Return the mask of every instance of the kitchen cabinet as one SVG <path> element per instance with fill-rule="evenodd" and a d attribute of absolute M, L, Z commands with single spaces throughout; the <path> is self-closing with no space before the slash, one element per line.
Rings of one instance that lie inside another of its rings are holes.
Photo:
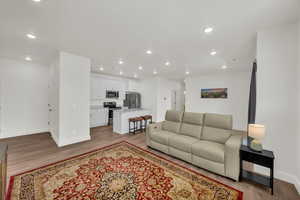
<path fill-rule="evenodd" d="M 127 89 L 127 84 L 126 80 L 122 80 L 109 78 L 102 77 L 98 75 L 91 75 L 90 84 L 90 98 L 91 100 L 104 99 L 106 98 L 106 90 L 119 91 L 119 98 L 120 100 L 125 99 L 125 92 Z"/>
<path fill-rule="evenodd" d="M 129 80 L 128 83 L 128 91 L 139 92 L 141 90 L 140 85 L 141 87 L 141 82 L 137 80 Z"/>
<path fill-rule="evenodd" d="M 90 112 L 90 126 L 91 128 L 99 126 L 103 126 L 108 124 L 108 108 L 98 107 L 91 107 Z"/>
<path fill-rule="evenodd" d="M 90 80 L 90 98 L 93 99 L 103 99 L 105 98 L 105 94 L 106 90 L 104 82 L 102 79 L 92 76 Z"/>

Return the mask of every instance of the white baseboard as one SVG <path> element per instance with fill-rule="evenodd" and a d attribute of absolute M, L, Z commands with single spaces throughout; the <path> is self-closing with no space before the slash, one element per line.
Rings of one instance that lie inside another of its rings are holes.
<path fill-rule="evenodd" d="M 54 140 L 58 147 L 59 142 L 58 137 L 54 134 L 50 132 L 52 139 Z"/>
<path fill-rule="evenodd" d="M 108 122 L 104 122 L 106 123 L 100 123 L 90 124 L 90 128 L 93 128 L 101 126 L 107 126 L 108 124 Z"/>
<path fill-rule="evenodd" d="M 291 174 L 283 171 L 277 170 L 275 170 L 274 175 L 275 178 L 288 182 L 294 185 L 300 195 L 300 181 L 297 176 Z M 265 175 L 269 175 L 269 170 L 266 168 L 265 168 L 255 165 L 254 167 L 254 171 L 261 174 Z"/>
<path fill-rule="evenodd" d="M 28 130 L 15 130 L 8 132 L 1 130 L 3 131 L 0 135 L 0 139 L 4 139 L 9 138 L 23 136 L 37 134 L 44 133 L 48 133 L 49 131 L 48 126 L 47 128 L 43 128 Z"/>
<path fill-rule="evenodd" d="M 296 180 L 296 183 L 294 184 L 300 196 L 300 180 L 298 177 Z"/>
<path fill-rule="evenodd" d="M 86 141 L 91 140 L 90 134 L 84 137 L 78 138 L 79 137 L 73 138 L 68 138 L 68 140 L 66 141 L 59 141 L 57 144 L 58 147 L 61 147 L 77 143 Z"/>
<path fill-rule="evenodd" d="M 295 177 L 295 184 L 294 182 L 295 187 L 298 192 L 299 196 L 300 194 L 300 179 L 297 177 Z"/>

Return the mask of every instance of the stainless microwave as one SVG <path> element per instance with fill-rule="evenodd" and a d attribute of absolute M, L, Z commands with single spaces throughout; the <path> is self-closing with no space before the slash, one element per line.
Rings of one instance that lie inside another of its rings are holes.
<path fill-rule="evenodd" d="M 117 91 L 107 90 L 106 93 L 106 98 L 119 98 L 119 92 Z"/>

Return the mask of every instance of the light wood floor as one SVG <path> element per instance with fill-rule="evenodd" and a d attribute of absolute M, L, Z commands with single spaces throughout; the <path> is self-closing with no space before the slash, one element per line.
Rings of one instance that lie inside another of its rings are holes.
<path fill-rule="evenodd" d="M 275 180 L 274 191 L 274 196 L 270 195 L 269 190 L 261 186 L 246 182 L 235 182 L 231 180 L 214 174 L 193 166 L 189 164 L 166 155 L 154 150 L 147 148 L 145 142 L 145 136 L 143 133 L 134 135 L 121 135 L 113 133 L 111 127 L 100 127 L 91 129 L 92 140 L 60 148 L 58 148 L 48 133 L 37 134 L 1 140 L 0 142 L 5 142 L 9 144 L 8 157 L 8 176 L 14 175 L 19 173 L 64 159 L 73 156 L 124 140 L 141 147 L 149 150 L 185 166 L 193 169 L 205 175 L 220 181 L 244 192 L 244 200 L 268 200 L 272 199 L 289 200 L 300 200 L 300 198 L 294 186 L 288 183 L 279 180 Z"/>

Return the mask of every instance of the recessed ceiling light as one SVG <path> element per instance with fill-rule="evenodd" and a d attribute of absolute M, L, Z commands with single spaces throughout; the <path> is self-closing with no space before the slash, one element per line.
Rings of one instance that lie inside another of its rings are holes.
<path fill-rule="evenodd" d="M 41 2 L 41 0 L 33 0 L 31 1 L 37 2 Z"/>
<path fill-rule="evenodd" d="M 212 27 L 208 27 L 204 29 L 204 32 L 207 34 L 211 33 L 211 31 L 212 33 L 214 29 Z"/>
<path fill-rule="evenodd" d="M 171 65 L 170 64 L 170 62 L 168 61 L 164 64 L 167 66 Z"/>
<path fill-rule="evenodd" d="M 210 52 L 210 55 L 214 56 L 215 55 L 218 53 L 214 50 Z"/>
<path fill-rule="evenodd" d="M 26 34 L 27 38 L 32 39 L 36 39 L 36 36 L 34 34 L 30 33 Z"/>
<path fill-rule="evenodd" d="M 134 78 L 137 78 L 139 76 L 136 74 L 134 74 Z"/>
<path fill-rule="evenodd" d="M 191 73 L 188 71 L 186 71 L 185 74 L 188 75 Z"/>
<path fill-rule="evenodd" d="M 26 56 L 25 59 L 27 61 L 32 61 L 32 58 L 28 56 Z"/>
<path fill-rule="evenodd" d="M 120 59 L 118 62 L 120 65 L 124 64 L 124 61 Z"/>
<path fill-rule="evenodd" d="M 152 51 L 151 50 L 147 50 L 146 53 L 150 55 L 152 54 Z"/>
<path fill-rule="evenodd" d="M 155 69 L 153 72 L 154 76 L 155 75 L 158 73 Z"/>
<path fill-rule="evenodd" d="M 121 70 L 119 74 L 122 75 L 123 75 L 123 72 Z"/>
<path fill-rule="evenodd" d="M 220 68 L 225 69 L 227 69 L 227 67 L 228 66 L 224 65 Z"/>
<path fill-rule="evenodd" d="M 141 66 L 138 67 L 139 70 L 143 70 L 143 67 Z"/>
<path fill-rule="evenodd" d="M 104 71 L 104 68 L 102 67 L 99 68 L 100 71 Z"/>

